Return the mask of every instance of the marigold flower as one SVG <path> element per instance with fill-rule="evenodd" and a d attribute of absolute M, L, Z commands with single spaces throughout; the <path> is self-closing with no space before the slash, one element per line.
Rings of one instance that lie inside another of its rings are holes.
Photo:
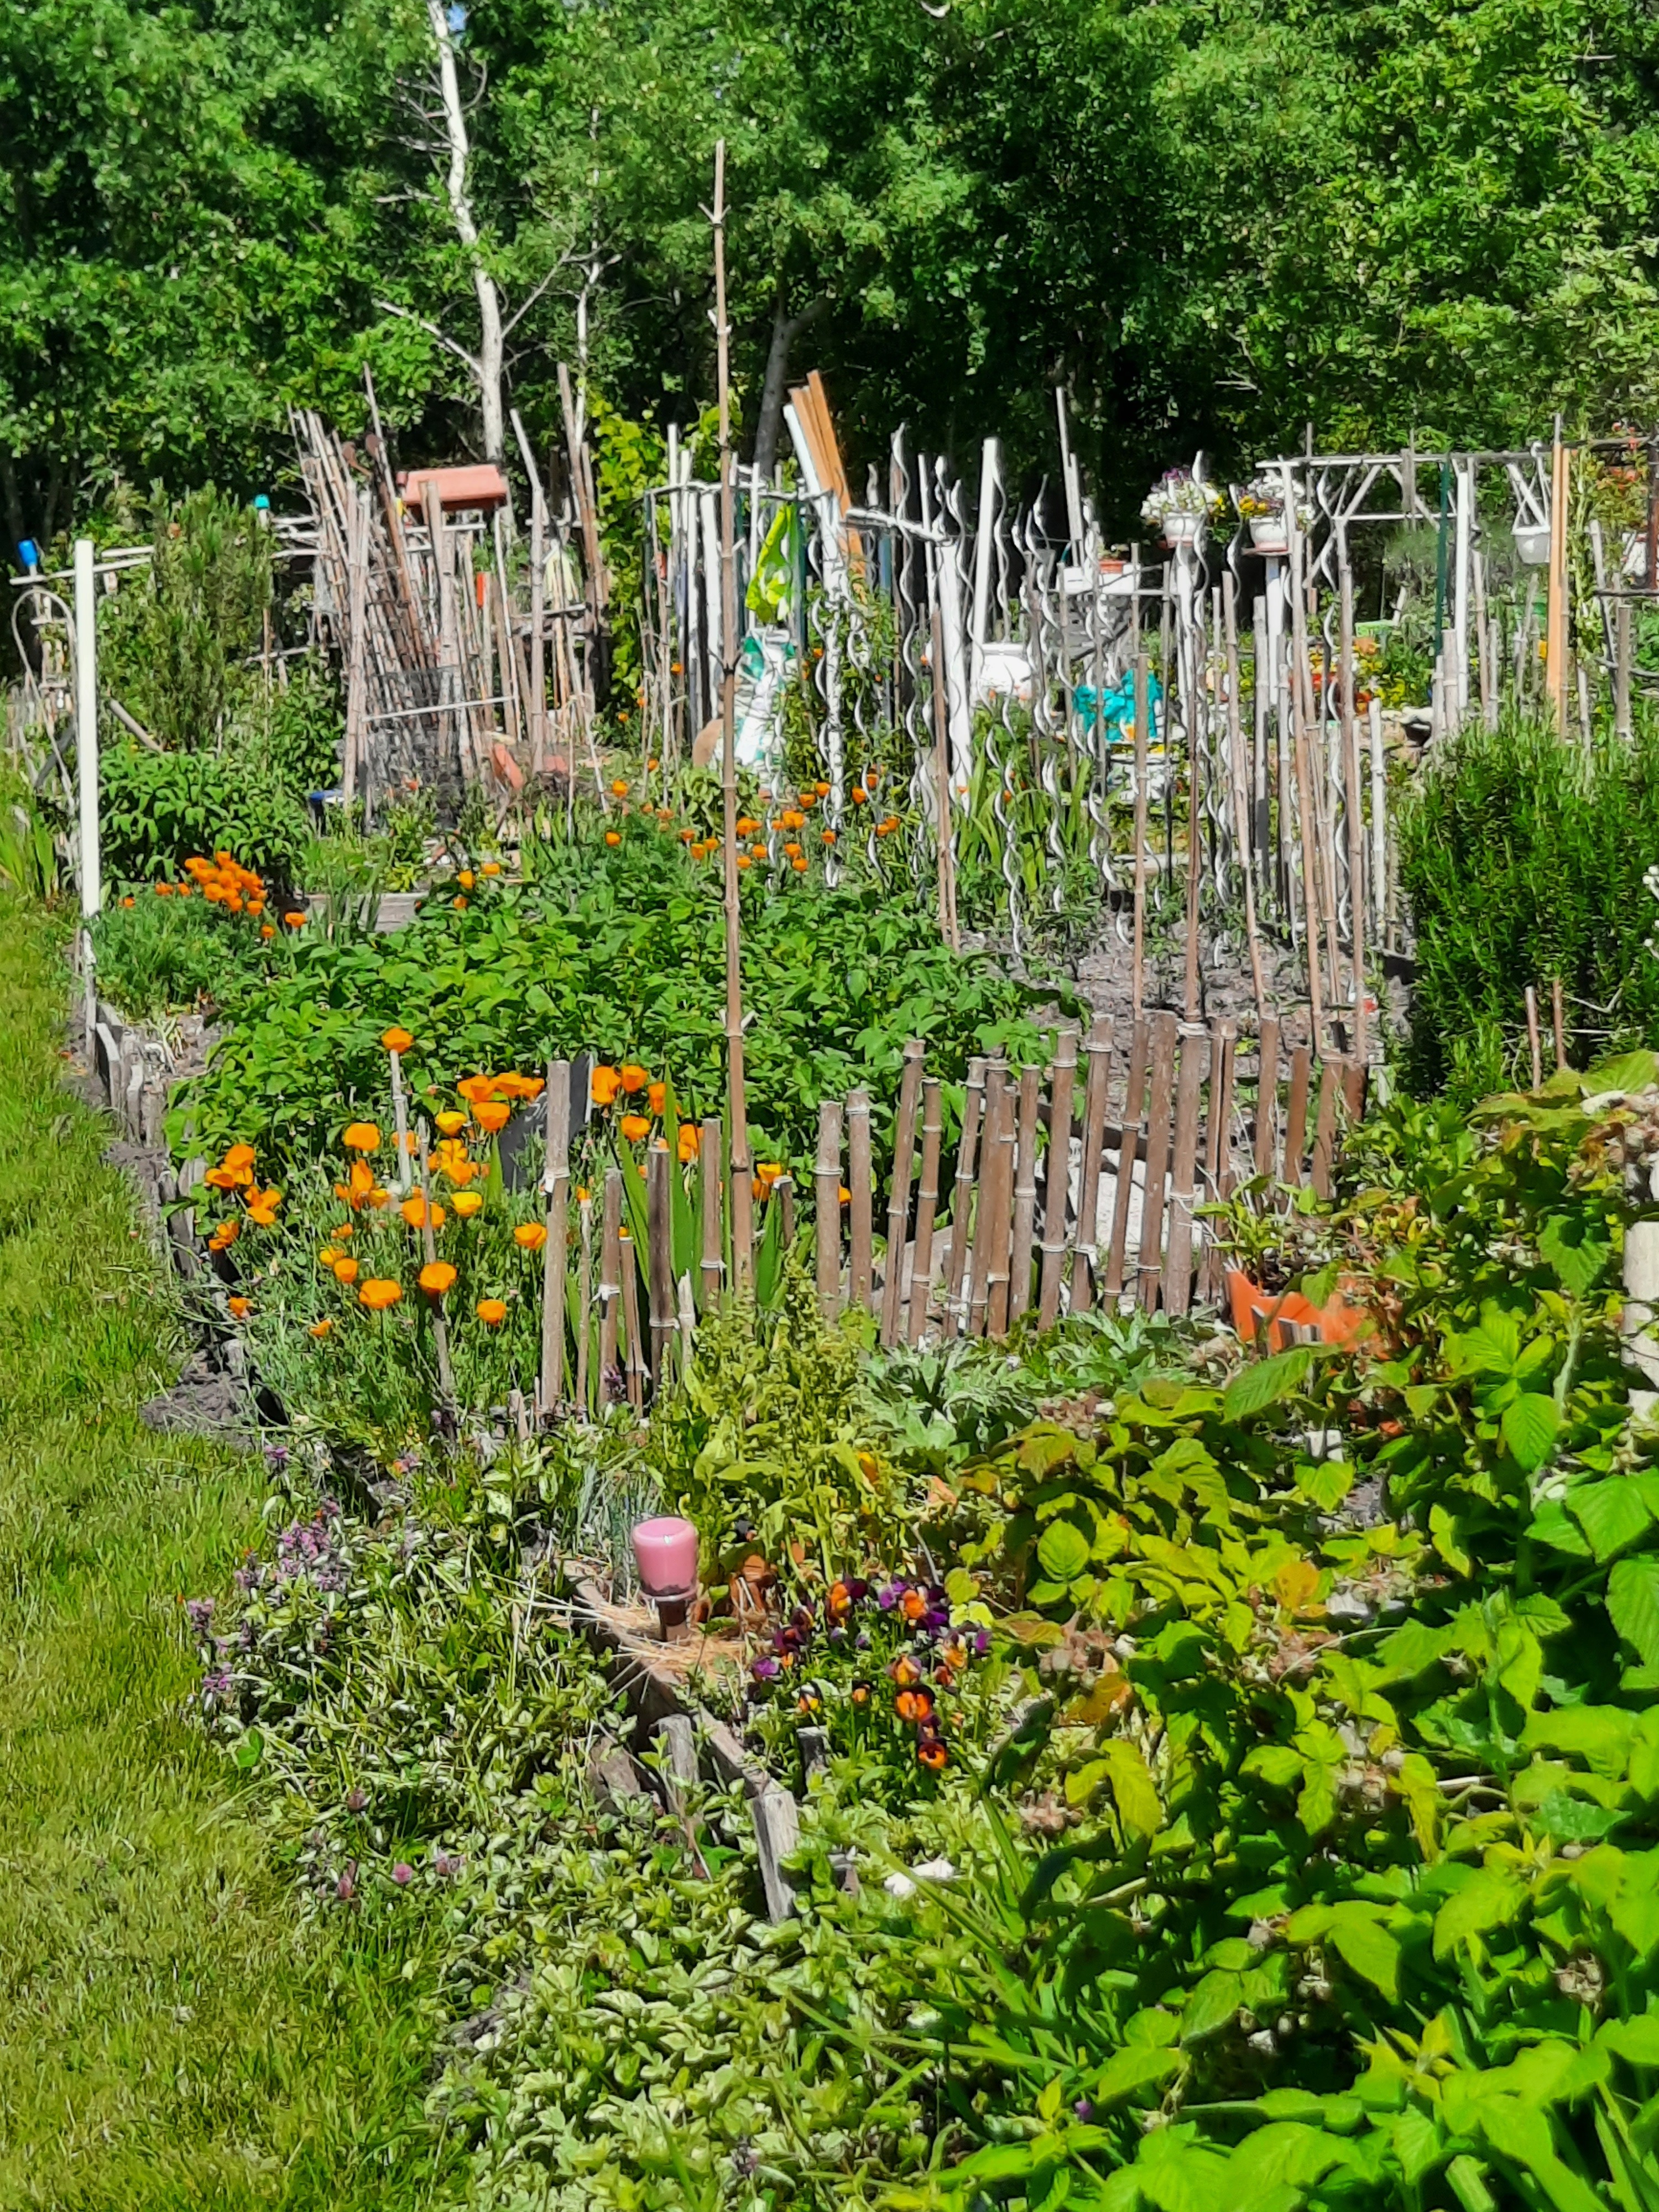
<path fill-rule="evenodd" d="M 384 1311 L 400 1301 L 402 1295 L 401 1286 L 395 1279 L 372 1278 L 362 1284 L 358 1291 L 359 1302 L 370 1311 Z"/>
<path fill-rule="evenodd" d="M 621 1089 L 621 1078 L 617 1068 L 599 1064 L 592 1068 L 590 1079 L 590 1097 L 595 1107 L 605 1108 L 613 1104 Z"/>
<path fill-rule="evenodd" d="M 410 1050 L 416 1041 L 406 1029 L 394 1025 L 382 1033 L 380 1042 L 386 1050 L 401 1054 Z"/>
<path fill-rule="evenodd" d="M 648 1073 L 643 1066 L 632 1063 L 623 1063 L 618 1072 L 622 1091 L 631 1096 L 647 1087 L 649 1080 Z"/>
<path fill-rule="evenodd" d="M 651 1125 L 648 1117 L 630 1112 L 621 1118 L 620 1128 L 623 1138 L 630 1142 L 639 1142 L 649 1135 Z"/>
<path fill-rule="evenodd" d="M 334 1325 L 331 1318 L 325 1317 L 311 1326 L 307 1333 L 313 1339 L 321 1340 L 331 1333 Z"/>
<path fill-rule="evenodd" d="M 782 849 L 786 856 L 793 861 L 800 856 L 802 848 L 799 842 L 792 841 L 785 843 Z"/>
<path fill-rule="evenodd" d="M 233 1295 L 227 1299 L 228 1309 L 233 1318 L 240 1321 L 246 1316 L 251 1309 L 251 1301 L 246 1296 Z"/>
<path fill-rule="evenodd" d="M 821 842 L 827 846 L 833 846 L 837 841 L 837 832 L 832 829 L 826 829 L 820 833 Z"/>
<path fill-rule="evenodd" d="M 752 857 L 757 860 L 765 860 L 768 856 L 768 847 L 763 842 L 757 842 L 751 848 Z"/>
<path fill-rule="evenodd" d="M 420 1272 L 418 1279 L 421 1289 L 431 1297 L 441 1297 L 453 1287 L 457 1279 L 457 1270 L 448 1261 L 433 1261 L 424 1266 Z"/>
<path fill-rule="evenodd" d="M 486 1133 L 497 1133 L 505 1127 L 511 1115 L 511 1106 L 505 1101 L 488 1100 L 477 1104 L 474 1110 L 475 1117 L 480 1127 Z"/>
<path fill-rule="evenodd" d="M 619 847 L 621 841 L 620 832 L 608 830 L 605 834 L 605 842 L 608 847 L 615 848 Z"/>
<path fill-rule="evenodd" d="M 285 913 L 283 917 L 283 923 L 289 928 L 297 930 L 304 926 L 307 917 L 305 912 L 296 910 Z"/>
<path fill-rule="evenodd" d="M 735 856 L 735 865 L 740 870 L 748 870 L 752 865 L 751 857 L 746 854 Z"/>
<path fill-rule="evenodd" d="M 453 908 L 457 910 L 465 910 L 467 904 L 466 897 L 462 894 L 457 894 L 451 902 Z"/>
<path fill-rule="evenodd" d="M 464 890 L 471 891 L 475 886 L 476 878 L 471 869 L 464 869 L 459 872 L 457 879 Z"/>
<path fill-rule="evenodd" d="M 131 895 L 123 896 L 120 901 L 120 904 L 123 908 L 130 908 L 134 907 L 136 903 L 135 898 Z"/>
<path fill-rule="evenodd" d="M 153 886 L 155 893 L 158 896 L 169 896 L 173 895 L 173 886 L 171 883 L 158 883 Z"/>
<path fill-rule="evenodd" d="M 475 1309 L 477 1318 L 488 1327 L 493 1328 L 500 1326 L 505 1320 L 507 1310 L 505 1301 L 494 1297 L 485 1297 L 478 1301 Z"/>
<path fill-rule="evenodd" d="M 422 1194 L 417 1194 L 403 1202 L 399 1210 L 405 1222 L 412 1228 L 418 1230 L 426 1226 L 429 1210 L 430 1224 L 434 1231 L 442 1227 L 446 1218 L 444 1208 L 434 1201 L 430 1206 Z"/>
<path fill-rule="evenodd" d="M 262 923 L 259 933 L 262 939 L 268 940 L 275 938 L 276 932 L 274 925 L 268 923 Z"/>
<path fill-rule="evenodd" d="M 796 872 L 805 872 L 809 865 L 803 855 L 798 854 L 791 859 L 791 869 Z"/>
<path fill-rule="evenodd" d="M 378 1126 L 371 1122 L 357 1121 L 347 1126 L 341 1140 L 346 1149 L 368 1153 L 378 1150 L 382 1141 L 381 1133 Z"/>
<path fill-rule="evenodd" d="M 484 1200 L 482 1194 L 469 1190 L 458 1190 L 451 1200 L 453 1210 L 458 1218 L 464 1220 L 471 1218 L 483 1208 Z"/>
<path fill-rule="evenodd" d="M 532 1253 L 541 1250 L 545 1244 L 547 1237 L 546 1225 L 538 1222 L 530 1222 L 516 1225 L 513 1232 L 514 1242 L 525 1251 Z"/>
<path fill-rule="evenodd" d="M 689 1164 L 699 1157 L 701 1139 L 699 1131 L 694 1123 L 684 1122 L 679 1125 L 678 1139 L 678 1155 L 680 1164 Z"/>
<path fill-rule="evenodd" d="M 341 1255 L 333 1261 L 331 1270 L 339 1284 L 349 1288 L 357 1280 L 361 1271 L 360 1262 L 355 1256 Z"/>
<path fill-rule="evenodd" d="M 619 799 L 627 797 L 629 787 L 628 781 L 623 779 L 613 779 L 610 787 L 612 795 Z"/>
<path fill-rule="evenodd" d="M 485 878 L 494 878 L 501 872 L 501 864 L 495 860 L 489 860 L 482 864 L 480 872 Z"/>
<path fill-rule="evenodd" d="M 868 804 L 868 794 L 862 784 L 855 784 L 853 787 L 850 794 L 853 805 L 859 805 Z"/>

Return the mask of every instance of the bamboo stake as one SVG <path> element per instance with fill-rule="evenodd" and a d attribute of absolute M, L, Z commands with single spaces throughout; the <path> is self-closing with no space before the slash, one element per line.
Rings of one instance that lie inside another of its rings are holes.
<path fill-rule="evenodd" d="M 1237 1033 L 1233 1022 L 1218 1018 L 1212 1024 L 1208 1114 L 1206 1135 L 1203 1183 L 1210 1200 L 1219 1202 L 1228 1199 L 1235 1185 L 1233 1118 Z M 1215 1297 L 1222 1288 L 1222 1249 L 1212 1233 L 1204 1234 L 1200 1275 L 1200 1295 L 1206 1299 Z"/>
<path fill-rule="evenodd" d="M 1197 1021 L 1200 1012 L 1200 955 L 1201 825 L 1200 778 L 1200 750 L 1198 742 L 1198 700 L 1189 697 L 1186 704 L 1188 770 L 1188 842 L 1185 903 L 1185 951 L 1184 1010 L 1188 1022 Z M 1198 658 L 1199 639 L 1189 640 L 1185 658 L 1189 668 Z"/>
<path fill-rule="evenodd" d="M 1144 971 L 1148 740 L 1147 727 L 1150 708 L 1147 663 L 1145 653 L 1137 652 L 1134 672 L 1134 852 L 1132 978 L 1132 1010 L 1134 1021 L 1141 1019 L 1144 994 Z"/>
<path fill-rule="evenodd" d="M 575 1389 L 578 1417 L 585 1422 L 590 1416 L 589 1386 L 590 1382 L 592 1238 L 592 1206 L 590 1194 L 579 1196 L 579 1261 L 576 1321 L 576 1370 Z"/>
<path fill-rule="evenodd" d="M 701 1125 L 698 1158 L 698 1197 L 701 1242 L 699 1274 L 700 1312 L 711 1315 L 718 1306 L 723 1276 L 724 1228 L 721 1201 L 721 1172 L 723 1149 L 723 1127 L 719 1116 L 708 1116 Z"/>
<path fill-rule="evenodd" d="M 1328 1058 L 1322 1062 L 1312 1152 L 1311 1182 L 1316 1195 L 1323 1200 L 1331 1195 L 1336 1129 L 1336 1115 L 1342 1062 Z"/>
<path fill-rule="evenodd" d="M 1567 1066 L 1563 991 L 1560 977 L 1552 978 L 1552 1016 L 1556 1071 L 1559 1072 Z"/>
<path fill-rule="evenodd" d="M 1176 1101 L 1167 1260 L 1165 1263 L 1163 1295 L 1166 1311 L 1183 1315 L 1190 1304 L 1193 1272 L 1192 1261 L 1201 1091 L 1212 1065 L 1209 1040 L 1203 1033 L 1188 1029 L 1182 1038 Z"/>
<path fill-rule="evenodd" d="M 996 1139 L 988 1158 L 981 1185 L 988 1203 L 986 1334 L 997 1340 L 1006 1336 L 1008 1326 L 1010 1291 L 1010 1245 L 1015 1173 L 1018 1091 L 1010 1069 L 1006 1073 L 1000 1104 Z"/>
<path fill-rule="evenodd" d="M 834 1325 L 841 1312 L 841 1178 L 842 1108 L 836 1101 L 826 1100 L 820 1103 L 814 1184 L 817 1284 L 820 1315 L 827 1324 Z"/>
<path fill-rule="evenodd" d="M 670 1177 L 673 1171 L 665 1141 L 659 1137 L 651 1143 L 647 1159 L 648 1295 L 653 1399 L 660 1403 L 669 1385 L 671 1349 L 677 1330 L 673 1287 L 672 1200 Z"/>
<path fill-rule="evenodd" d="M 1042 1270 L 1039 1298 L 1039 1328 L 1046 1333 L 1058 1320 L 1066 1243 L 1066 1213 L 1069 1188 L 1073 1093 L 1078 1048 L 1078 1032 L 1069 1025 L 1060 1030 L 1051 1073 L 1047 1185 L 1044 1201 Z"/>
<path fill-rule="evenodd" d="M 860 1086 L 849 1093 L 847 1100 L 848 1186 L 850 1193 L 848 1304 L 869 1310 L 872 1304 L 872 1224 L 873 1206 L 870 1093 Z"/>
<path fill-rule="evenodd" d="M 1543 1078 L 1538 1004 L 1534 987 L 1529 983 L 1525 988 L 1525 1005 L 1533 1091 L 1541 1088 Z"/>
<path fill-rule="evenodd" d="M 923 1084 L 921 1164 L 918 1184 L 916 1227 L 908 1285 L 905 1340 L 913 1345 L 919 1341 L 927 1318 L 931 1282 L 933 1231 L 939 1189 L 939 1181 L 942 1141 L 942 1084 L 929 1077 Z"/>
<path fill-rule="evenodd" d="M 1258 1177 L 1272 1178 L 1274 1171 L 1280 1027 L 1278 1018 L 1269 1018 L 1261 1023 L 1259 1036 L 1257 1092 L 1255 1133 L 1254 1173 Z"/>
<path fill-rule="evenodd" d="M 1551 535 L 1547 580 L 1546 665 L 1547 704 L 1559 736 L 1567 734 L 1567 645 L 1566 562 L 1570 488 L 1570 454 L 1562 440 L 1560 415 L 1556 416 L 1552 454 Z"/>
<path fill-rule="evenodd" d="M 1017 1166 L 1011 1246 L 1007 1319 L 1011 1324 L 1027 1312 L 1032 1303 L 1033 1254 L 1037 1192 L 1036 1150 L 1042 1091 L 1042 1070 L 1030 1063 L 1022 1069 L 1018 1107 Z"/>
<path fill-rule="evenodd" d="M 739 889 L 736 828 L 735 688 L 739 647 L 734 541 L 733 472 L 736 465 L 731 441 L 729 343 L 725 263 L 725 141 L 716 143 L 713 223 L 715 281 L 720 485 L 720 501 L 723 670 L 720 708 L 725 921 L 726 1017 L 733 1286 L 741 1292 L 750 1283 L 752 1267 L 752 1194 L 744 1058 Z"/>
<path fill-rule="evenodd" d="M 1363 1061 L 1367 1056 L 1368 1044 L 1364 951 L 1364 842 L 1357 715 L 1353 703 L 1355 660 L 1353 580 L 1344 547 L 1340 580 L 1340 607 L 1342 678 L 1340 726 L 1344 763 L 1345 805 L 1349 878 L 1351 933 L 1350 945 L 1354 991 L 1355 1054 Z"/>
<path fill-rule="evenodd" d="M 412 1172 L 405 1094 L 401 1073 L 401 1054 L 392 1050 L 388 1055 L 390 1066 L 398 1164 L 397 1188 L 400 1197 L 407 1197 L 412 1188 Z"/>
<path fill-rule="evenodd" d="M 428 1127 L 423 1116 L 417 1126 L 421 1171 L 422 1252 L 427 1266 L 436 1264 L 435 1235 L 433 1222 L 428 1158 Z M 432 1299 L 434 1340 L 444 1413 L 453 1418 L 455 1407 L 453 1370 L 451 1365 L 447 1330 L 441 1297 Z"/>
<path fill-rule="evenodd" d="M 1006 1114 L 1007 1084 L 1007 1066 L 1000 1055 L 990 1062 L 986 1071 L 983 1133 L 981 1143 L 977 1200 L 975 1206 L 968 1316 L 969 1334 L 975 1337 L 984 1334 L 988 1305 L 996 1208 L 994 1192 Z"/>
<path fill-rule="evenodd" d="M 969 1254 L 975 1158 L 985 1093 L 986 1060 L 976 1057 L 969 1060 L 951 1201 L 951 1221 L 943 1272 L 942 1334 L 948 1339 L 963 1334 L 967 1316 L 963 1287 Z"/>
<path fill-rule="evenodd" d="M 549 1060 L 544 1090 L 547 1139 L 543 1186 L 547 1202 L 546 1241 L 544 1249 L 543 1318 L 540 1376 L 537 1400 L 538 1418 L 545 1420 L 554 1415 L 562 1393 L 565 1325 L 568 1194 L 568 1136 L 570 1103 L 570 1066 L 568 1060 Z"/>
<path fill-rule="evenodd" d="M 1282 1182 L 1293 1188 L 1302 1185 L 1308 1103 L 1311 1079 L 1312 1050 L 1308 1045 L 1296 1047 L 1291 1055 L 1291 1078 L 1285 1126 Z"/>
<path fill-rule="evenodd" d="M 639 1264 L 634 1241 L 625 1226 L 619 1229 L 619 1267 L 626 1340 L 625 1366 L 626 1395 L 635 1412 L 643 1412 L 647 1372 L 639 1302 Z"/>
<path fill-rule="evenodd" d="M 885 1347 L 898 1342 L 903 1284 L 916 1115 L 922 1081 L 925 1047 L 919 1039 L 905 1044 L 896 1121 L 887 1223 L 885 1267 L 881 1312 L 880 1342 Z"/>
<path fill-rule="evenodd" d="M 1075 1252 L 1072 1277 L 1070 1310 L 1076 1314 L 1088 1310 L 1092 1303 L 1094 1283 L 1097 1269 L 1097 1223 L 1100 1173 L 1103 1146 L 1113 1033 L 1110 1020 L 1101 1015 L 1092 1023 L 1087 1045 Z"/>
<path fill-rule="evenodd" d="M 1150 1025 L 1143 1021 L 1133 1025 L 1129 1061 L 1121 1116 L 1121 1139 L 1110 1242 L 1103 1290 L 1105 1297 L 1117 1303 L 1124 1288 L 1129 1219 L 1133 1189 L 1133 1169 L 1138 1156 L 1144 1154 L 1146 1085 L 1151 1043 Z"/>
<path fill-rule="evenodd" d="M 1149 1108 L 1147 1111 L 1146 1161 L 1138 1267 L 1138 1293 L 1143 1310 L 1150 1313 L 1158 1306 L 1164 1270 L 1165 1194 L 1171 1143 L 1171 1122 L 1178 1026 L 1172 1014 L 1158 1016 L 1153 1024 Z"/>
<path fill-rule="evenodd" d="M 1224 572 L 1222 594 L 1227 696 L 1227 743 L 1235 826 L 1244 899 L 1247 941 L 1258 1021 L 1265 1018 L 1267 1003 L 1257 908 L 1249 785 L 1241 717 L 1241 677 L 1234 580 L 1231 571 Z"/>
<path fill-rule="evenodd" d="M 370 495 L 366 486 L 356 489 L 349 515 L 349 641 L 346 714 L 342 783 L 347 805 L 355 799 L 362 769 L 367 732 L 367 646 L 370 516 Z"/>
<path fill-rule="evenodd" d="M 614 1400 L 618 1370 L 617 1352 L 622 1267 L 620 1234 L 623 1183 L 619 1169 L 608 1168 L 605 1177 L 599 1285 L 599 1396 L 601 1409 Z"/>
<path fill-rule="evenodd" d="M 1387 789 L 1381 701 L 1374 696 L 1370 702 L 1369 722 L 1371 808 L 1371 889 L 1373 905 L 1373 924 L 1380 940 L 1386 927 L 1388 885 L 1387 841 Z"/>

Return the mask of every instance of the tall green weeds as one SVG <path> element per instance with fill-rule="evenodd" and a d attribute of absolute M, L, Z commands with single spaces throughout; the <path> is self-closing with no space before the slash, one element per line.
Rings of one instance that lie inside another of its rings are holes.
<path fill-rule="evenodd" d="M 1547 1021 L 1551 982 L 1561 981 L 1571 1058 L 1659 1040 L 1659 961 L 1647 946 L 1656 910 L 1643 878 L 1659 859 L 1659 732 L 1650 726 L 1631 744 L 1600 743 L 1589 753 L 1537 723 L 1510 720 L 1494 733 L 1474 728 L 1444 744 L 1401 817 L 1400 878 L 1416 928 L 1417 975 L 1404 1075 L 1419 1097 L 1446 1088 L 1464 1102 L 1526 1078 L 1525 987 L 1536 985 Z"/>

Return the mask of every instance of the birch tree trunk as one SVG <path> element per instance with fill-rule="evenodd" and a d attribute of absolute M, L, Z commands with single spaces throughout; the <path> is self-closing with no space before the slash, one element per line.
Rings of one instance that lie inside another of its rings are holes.
<path fill-rule="evenodd" d="M 505 410 L 502 388 L 504 343 L 501 297 L 484 258 L 469 191 L 470 139 L 459 88 L 455 51 L 447 0 L 428 0 L 428 14 L 435 45 L 449 154 L 446 191 L 454 228 L 469 264 L 479 312 L 479 347 L 471 362 L 478 387 L 485 459 L 499 466 L 504 460 Z"/>

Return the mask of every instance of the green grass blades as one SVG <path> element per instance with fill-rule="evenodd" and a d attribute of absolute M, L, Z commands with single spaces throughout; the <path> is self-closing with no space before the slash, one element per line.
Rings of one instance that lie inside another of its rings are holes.
<path fill-rule="evenodd" d="M 241 2212 L 241 2208 L 396 2207 L 423 2202 L 410 2177 L 432 2169 L 430 2142 L 414 2134 L 429 2045 L 423 1923 L 413 1917 L 393 1936 L 307 1930 L 226 1794 L 226 1771 L 184 1714 L 195 1671 L 179 1619 L 179 1596 L 218 1591 L 258 1532 L 263 1473 L 256 1461 L 198 1441 L 151 1434 L 137 1407 L 170 1380 L 178 1350 L 127 1188 L 99 1159 L 108 1129 L 57 1088 L 60 941 L 50 922 L 9 905 L 0 951 L 0 1250 L 7 1292 L 0 1335 L 0 1791 L 7 1841 L 0 1923 L 0 2203 L 62 2212 Z"/>

